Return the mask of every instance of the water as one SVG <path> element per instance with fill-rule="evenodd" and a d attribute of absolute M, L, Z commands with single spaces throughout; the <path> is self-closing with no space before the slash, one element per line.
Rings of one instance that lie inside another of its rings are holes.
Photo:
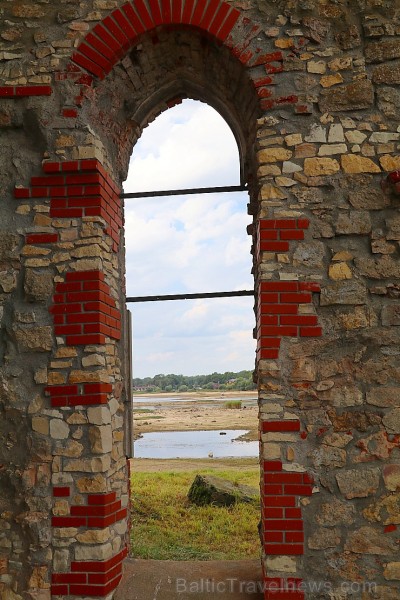
<path fill-rule="evenodd" d="M 239 457 L 257 457 L 259 453 L 259 445 L 257 441 L 239 441 L 235 439 L 245 434 L 248 430 L 218 430 L 212 431 L 158 432 L 146 433 L 134 443 L 134 457 L 139 458 L 153 458 L 157 459 L 178 458 L 207 458 L 211 451 L 214 458 Z M 220 436 L 220 431 L 226 434 Z"/>
<path fill-rule="evenodd" d="M 257 402 L 257 396 L 251 397 L 231 397 L 227 396 L 205 397 L 188 397 L 182 396 L 170 397 L 149 395 L 149 396 L 142 395 L 138 396 L 133 396 L 133 400 L 134 404 L 142 404 L 141 409 L 144 405 L 148 406 L 161 403 L 182 402 L 188 403 L 195 402 L 201 402 L 202 406 L 206 402 L 212 403 L 216 402 L 241 401 L 250 405 Z"/>

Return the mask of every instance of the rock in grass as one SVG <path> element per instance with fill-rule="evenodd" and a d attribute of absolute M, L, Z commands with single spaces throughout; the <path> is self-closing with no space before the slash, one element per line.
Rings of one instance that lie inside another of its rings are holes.
<path fill-rule="evenodd" d="M 238 502 L 255 503 L 259 503 L 259 493 L 258 489 L 250 486 L 239 484 L 234 484 L 221 478 L 205 475 L 197 475 L 194 480 L 188 493 L 188 498 L 190 502 L 200 506 L 208 505 L 223 506 L 232 506 Z"/>

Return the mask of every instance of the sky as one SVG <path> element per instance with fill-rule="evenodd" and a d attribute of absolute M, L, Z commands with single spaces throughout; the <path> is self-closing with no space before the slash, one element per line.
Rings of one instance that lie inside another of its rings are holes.
<path fill-rule="evenodd" d="M 248 196 L 246 192 L 132 199 L 125 200 L 126 270 L 127 296 L 136 296 L 243 290 L 253 288 L 251 247 L 251 237 L 246 234 L 246 226 L 252 221 L 247 212 Z M 190 375 L 254 369 L 255 347 L 252 332 L 254 324 L 253 297 L 185 300 L 129 304 L 133 325 L 133 377 L 151 377 L 159 373 Z M 237 185 L 241 182 L 237 144 L 229 127 L 219 114 L 206 104 L 186 99 L 182 104 L 166 111 L 145 129 L 133 151 L 124 191 L 129 192 Z"/>

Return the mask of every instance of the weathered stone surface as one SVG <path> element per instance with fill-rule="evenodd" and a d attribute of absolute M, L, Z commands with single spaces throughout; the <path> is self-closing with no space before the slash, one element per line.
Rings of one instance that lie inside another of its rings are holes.
<path fill-rule="evenodd" d="M 390 304 L 392 305 L 387 305 L 383 307 L 382 314 L 382 324 L 386 326 L 400 326 L 400 306 L 397 304 Z"/>
<path fill-rule="evenodd" d="M 400 491 L 400 464 L 386 464 L 383 469 L 383 476 L 386 488 L 390 491 Z"/>
<path fill-rule="evenodd" d="M 400 434 L 400 408 L 395 408 L 388 413 L 384 416 L 382 421 L 385 428 L 388 433 L 396 434 Z"/>
<path fill-rule="evenodd" d="M 298 244 L 294 253 L 293 258 L 293 264 L 296 266 L 303 266 L 313 268 L 323 268 L 325 253 L 326 253 L 325 246 L 320 242 L 316 241 L 314 242 L 305 243 Z"/>
<path fill-rule="evenodd" d="M 382 64 L 375 68 L 373 72 L 372 79 L 374 83 L 381 84 L 396 85 L 400 84 L 400 66 L 393 64 Z"/>
<path fill-rule="evenodd" d="M 88 407 L 87 418 L 89 423 L 96 425 L 105 425 L 111 423 L 111 414 L 110 410 L 108 406 L 100 406 L 96 407 Z"/>
<path fill-rule="evenodd" d="M 365 157 L 355 154 L 345 154 L 347 155 L 342 155 L 341 160 L 342 167 L 345 173 L 353 174 L 366 173 L 380 173 L 381 171 L 380 167 L 372 160 L 369 158 Z"/>
<path fill-rule="evenodd" d="M 331 112 L 357 110 L 367 108 L 372 106 L 374 101 L 374 94 L 373 87 L 370 81 L 366 80 L 360 80 L 344 86 L 331 88 L 321 91 L 319 106 L 322 113 Z"/>
<path fill-rule="evenodd" d="M 398 387 L 384 386 L 378 386 L 380 387 L 374 388 L 367 392 L 366 397 L 367 402 L 370 404 L 381 407 L 400 407 L 400 395 Z"/>
<path fill-rule="evenodd" d="M 328 274 L 330 279 L 337 281 L 352 279 L 353 276 L 350 267 L 344 262 L 337 262 L 339 263 L 334 263 L 329 266 Z"/>
<path fill-rule="evenodd" d="M 93 560 L 103 561 L 107 560 L 112 557 L 113 553 L 112 547 L 111 543 L 105 543 L 105 544 L 93 546 L 75 546 L 75 560 L 80 561 L 95 561 Z"/>
<path fill-rule="evenodd" d="M 340 281 L 328 286 L 324 286 L 321 290 L 320 302 L 322 306 L 326 306 L 338 304 L 348 304 L 352 305 L 365 304 L 367 299 L 367 289 L 360 283 L 353 280 L 351 281 Z"/>
<path fill-rule="evenodd" d="M 14 333 L 18 346 L 20 352 L 45 352 L 50 350 L 53 346 L 52 327 L 48 326 L 27 327 L 19 326 L 14 326 Z"/>
<path fill-rule="evenodd" d="M 60 419 L 50 419 L 50 436 L 54 439 L 67 439 L 69 435 L 69 428 L 68 424 L 64 421 Z"/>
<path fill-rule="evenodd" d="M 194 480 L 189 490 L 188 495 L 189 501 L 199 506 L 209 505 L 222 506 L 231 506 L 239 502 L 254 503 L 258 503 L 259 499 L 259 491 L 255 488 L 244 485 L 236 485 L 222 478 L 206 475 L 197 475 Z"/>
<path fill-rule="evenodd" d="M 400 562 L 390 562 L 385 566 L 384 571 L 384 575 L 385 579 L 390 580 L 400 580 Z"/>
<path fill-rule="evenodd" d="M 336 529 L 317 528 L 309 537 L 307 542 L 310 549 L 317 550 L 322 550 L 328 548 L 335 548 L 339 546 L 340 542 L 340 532 Z"/>
<path fill-rule="evenodd" d="M 295 557 L 287 556 L 269 556 L 266 560 L 266 566 L 269 571 L 273 571 L 287 573 L 296 573 L 297 568 L 296 559 Z"/>
<path fill-rule="evenodd" d="M 355 470 L 353 469 L 345 471 L 343 470 L 335 475 L 340 491 L 347 499 L 368 497 L 376 492 L 379 486 L 380 474 L 380 468 L 369 468 L 365 469 Z"/>
<path fill-rule="evenodd" d="M 356 515 L 356 508 L 351 504 L 345 503 L 336 498 L 332 498 L 330 502 L 322 504 L 316 514 L 316 519 L 319 524 L 328 527 L 342 524 L 343 525 L 350 525 L 355 521 Z"/>
<path fill-rule="evenodd" d="M 370 504 L 367 508 L 362 511 L 365 518 L 370 522 L 379 522 L 386 525 L 400 524 L 400 494 L 396 493 L 391 493 L 389 494 L 377 499 L 376 501 Z"/>
<path fill-rule="evenodd" d="M 17 254 L 19 241 L 20 237 L 16 234 L 6 232 L 2 230 L 0 237 L 0 261 L 4 261 L 11 260 L 17 258 Z"/>
<path fill-rule="evenodd" d="M 103 454 L 104 453 L 111 452 L 112 446 L 112 430 L 111 425 L 105 425 L 103 426 L 93 426 L 89 428 L 89 437 L 91 444 L 91 448 L 93 453 Z"/>
<path fill-rule="evenodd" d="M 358 234 L 363 235 L 371 232 L 372 226 L 370 217 L 368 212 L 364 211 L 350 211 L 347 213 L 340 213 L 337 220 L 336 227 L 336 232 L 339 234 L 343 234 L 347 235 L 352 234 Z"/>
<path fill-rule="evenodd" d="M 110 537 L 110 531 L 109 527 L 102 529 L 90 529 L 82 533 L 77 533 L 76 538 L 80 543 L 85 544 L 93 544 L 104 543 L 108 541 Z"/>
<path fill-rule="evenodd" d="M 395 260 L 389 256 L 383 256 L 380 258 L 371 259 L 367 258 L 359 258 L 355 259 L 355 263 L 361 274 L 372 279 L 385 279 L 393 277 L 397 278 L 400 277 L 400 266 L 399 261 Z"/>
<path fill-rule="evenodd" d="M 346 451 L 342 449 L 322 444 L 314 451 L 312 455 L 313 463 L 314 467 L 319 467 L 322 465 L 330 468 L 343 467 L 346 463 Z"/>
<path fill-rule="evenodd" d="M 268 148 L 258 152 L 258 157 L 260 164 L 276 163 L 277 162 L 289 160 L 292 156 L 292 151 L 286 149 L 280 148 Z"/>
<path fill-rule="evenodd" d="M 349 533 L 345 546 L 345 550 L 351 552 L 359 554 L 389 555 L 396 551 L 396 544 L 394 540 L 388 537 L 383 536 L 381 530 L 369 526 L 365 526 L 356 531 Z"/>
<path fill-rule="evenodd" d="M 336 173 L 340 170 L 340 166 L 336 159 L 324 158 L 306 158 L 304 162 L 304 171 L 305 175 L 311 177 L 315 177 L 325 175 L 332 175 Z"/>
<path fill-rule="evenodd" d="M 377 101 L 378 107 L 386 117 L 394 119 L 398 118 L 398 107 L 400 103 L 400 92 L 398 89 L 390 87 L 381 87 L 377 89 Z"/>
<path fill-rule="evenodd" d="M 28 301 L 51 301 L 54 286 L 53 283 L 53 276 L 51 272 L 38 272 L 32 269 L 27 269 L 25 273 L 24 288 Z"/>
<path fill-rule="evenodd" d="M 371 42 L 366 45 L 365 50 L 365 55 L 367 63 L 377 63 L 398 58 L 400 58 L 400 43 L 396 40 L 381 40 L 378 42 Z"/>

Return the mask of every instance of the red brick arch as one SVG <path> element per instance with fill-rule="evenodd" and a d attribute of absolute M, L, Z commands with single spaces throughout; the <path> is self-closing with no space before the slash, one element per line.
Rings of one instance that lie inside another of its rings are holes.
<path fill-rule="evenodd" d="M 99 79 L 103 79 L 133 46 L 137 43 L 140 36 L 160 26 L 181 26 L 192 27 L 205 32 L 219 42 L 231 48 L 234 54 L 247 61 L 250 56 L 243 54 L 252 37 L 259 28 L 242 17 L 240 12 L 227 3 L 220 0 L 152 0 L 132 0 L 114 11 L 94 27 L 86 36 L 72 56 L 72 62 L 88 71 Z M 239 44 L 235 44 L 233 33 L 237 28 Z M 249 37 L 250 30 L 253 35 Z"/>

